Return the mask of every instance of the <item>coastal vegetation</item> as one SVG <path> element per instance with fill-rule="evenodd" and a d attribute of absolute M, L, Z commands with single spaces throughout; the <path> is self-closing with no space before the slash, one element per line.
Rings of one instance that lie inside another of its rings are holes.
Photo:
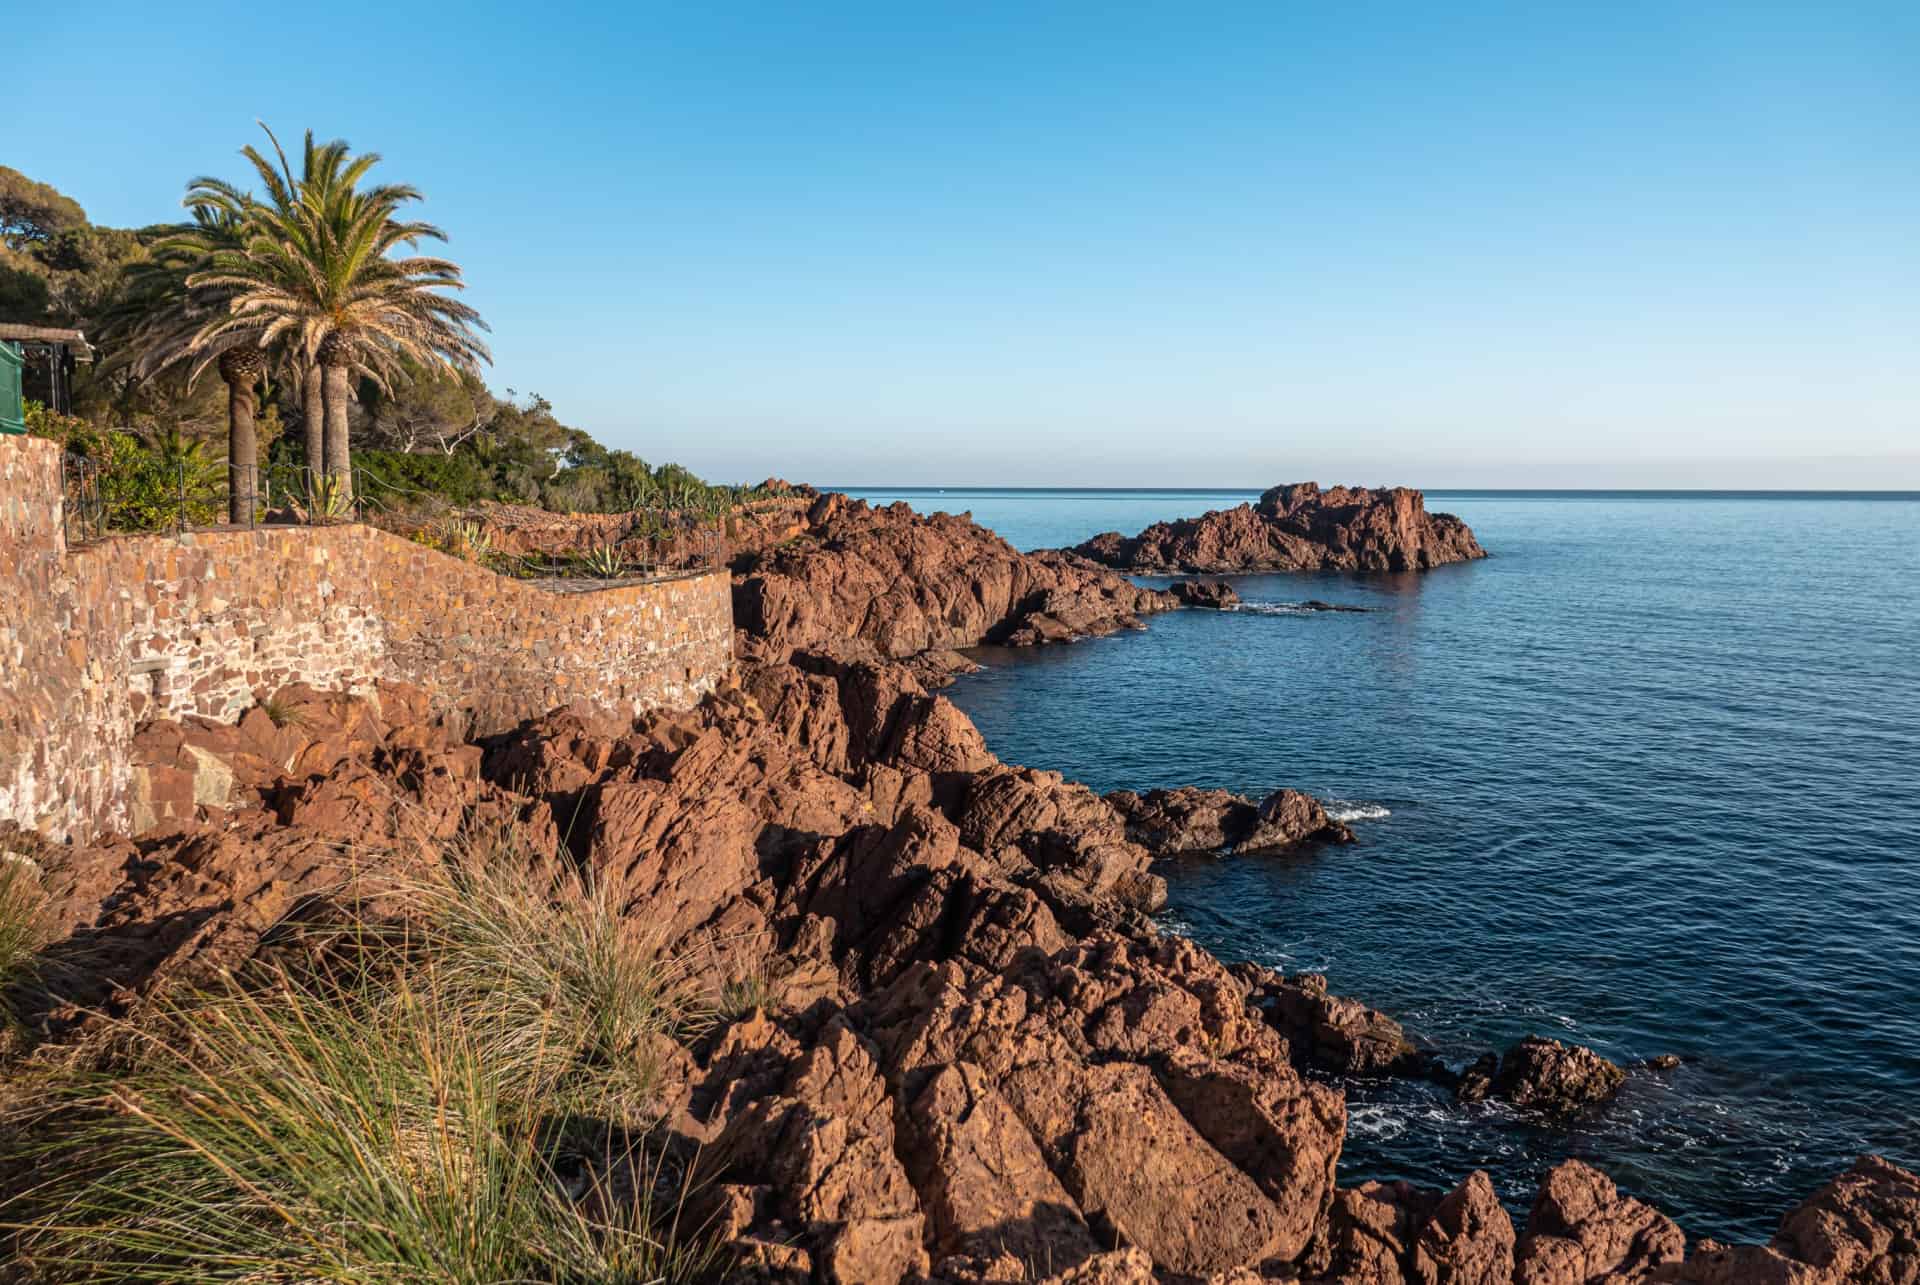
<path fill-rule="evenodd" d="M 713 1251 L 682 1217 L 685 1165 L 658 1146 L 658 1048 L 709 1020 L 680 970 L 597 890 L 569 871 L 544 882 L 511 837 L 457 844 L 431 876 L 384 885 L 378 895 L 407 909 L 397 923 L 350 904 L 341 920 L 306 932 L 225 985 L 160 1001 L 138 1024 L 118 1023 L 106 1035 L 117 1050 L 99 1067 L 52 1078 L 13 1124 L 16 1181 L 0 1209 L 22 1264 L 44 1280 L 677 1281 L 703 1278 Z"/>
<path fill-rule="evenodd" d="M 0 1036 L 12 1025 L 13 996 L 16 989 L 28 981 L 34 966 L 34 957 L 41 942 L 39 915 L 40 898 L 34 871 L 22 860 L 0 856 Z"/>
<path fill-rule="evenodd" d="M 407 214 L 424 197 L 411 185 L 373 181 L 379 156 L 307 134 L 295 160 L 278 146 L 242 148 L 253 187 L 201 176 L 186 186 L 184 220 L 127 230 L 94 225 L 70 196 L 0 166 L 0 321 L 83 330 L 100 358 L 76 369 L 71 416 L 30 405 L 29 430 L 59 440 L 98 469 L 106 526 L 144 530 L 178 521 L 183 505 L 188 523 L 246 520 L 270 496 L 297 489 L 311 502 L 348 502 L 357 479 L 369 504 L 386 511 L 499 501 L 565 512 L 622 513 L 643 509 L 725 509 L 743 488 L 714 487 L 677 464 L 653 465 L 562 422 L 544 396 L 489 390 L 479 370 L 489 359 L 479 313 L 456 297 L 466 282 L 457 262 L 417 252 L 447 234 Z M 198 444 L 209 468 L 190 462 L 185 487 L 167 442 Z"/>

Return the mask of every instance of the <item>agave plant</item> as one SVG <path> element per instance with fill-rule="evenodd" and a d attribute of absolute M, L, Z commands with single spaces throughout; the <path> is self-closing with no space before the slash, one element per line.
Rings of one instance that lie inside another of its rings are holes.
<path fill-rule="evenodd" d="M 353 511 L 353 498 L 349 484 L 342 476 L 322 475 L 313 479 L 313 493 L 310 518 L 328 522 L 343 520 L 351 516 Z"/>
<path fill-rule="evenodd" d="M 470 519 L 446 519 L 437 524 L 435 545 L 450 554 L 477 563 L 486 564 L 495 557 L 496 551 L 492 533 L 487 527 Z"/>
<path fill-rule="evenodd" d="M 601 579 L 617 579 L 626 575 L 629 569 L 628 560 L 616 545 L 606 544 L 589 549 L 581 558 L 581 566 L 591 576 Z"/>

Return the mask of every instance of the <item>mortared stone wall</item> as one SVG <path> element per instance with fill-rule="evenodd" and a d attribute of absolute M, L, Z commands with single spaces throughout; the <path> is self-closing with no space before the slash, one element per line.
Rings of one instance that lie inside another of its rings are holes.
<path fill-rule="evenodd" d="M 690 706 L 719 681 L 731 664 L 732 595 L 725 570 L 609 587 L 520 582 L 361 524 L 115 538 L 68 550 L 62 533 L 60 447 L 38 439 L 0 436 L 0 821 L 14 821 L 55 838 L 83 837 L 127 825 L 132 730 L 147 719 L 195 714 L 231 721 L 265 694 L 294 681 L 371 695 L 382 678 L 426 689 L 438 711 L 464 711 L 472 735 L 488 735 L 561 704 L 580 703 L 618 711 Z"/>

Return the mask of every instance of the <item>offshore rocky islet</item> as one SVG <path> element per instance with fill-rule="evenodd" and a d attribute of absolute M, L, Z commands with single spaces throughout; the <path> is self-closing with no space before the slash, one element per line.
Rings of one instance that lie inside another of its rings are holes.
<path fill-rule="evenodd" d="M 86 1003 L 126 1011 L 157 990 L 245 961 L 288 908 L 329 881 L 342 843 L 404 873 L 474 824 L 508 826 L 524 837 L 533 877 L 547 861 L 582 860 L 716 979 L 757 971 L 769 979 L 770 1007 L 672 1055 L 664 1128 L 703 1154 L 713 1176 L 702 1212 L 741 1260 L 741 1280 L 1026 1280 L 1039 1264 L 1062 1280 L 1589 1281 L 1910 1281 L 1920 1277 L 1920 1179 L 1868 1158 L 1791 1213 L 1768 1246 L 1689 1245 L 1677 1226 L 1577 1160 L 1555 1167 L 1519 1229 L 1478 1172 L 1447 1193 L 1379 1183 L 1336 1186 L 1345 1103 L 1322 1073 L 1454 1076 L 1464 1097 L 1489 1091 L 1551 1118 L 1604 1101 L 1623 1073 L 1584 1049 L 1531 1040 L 1461 1075 L 1431 1064 L 1388 1017 L 1326 991 L 1324 978 L 1221 965 L 1195 944 L 1159 933 L 1144 915 L 1164 898 L 1154 858 L 1193 849 L 1255 852 L 1352 836 L 1307 796 L 1284 790 L 1263 801 L 1191 788 L 1100 798 L 1056 774 L 999 763 L 964 715 L 930 689 L 966 662 L 950 651 L 985 640 L 1028 646 L 1129 627 L 1178 603 L 1074 554 L 1023 555 L 971 522 L 824 497 L 735 563 L 738 678 L 689 714 L 652 714 L 631 728 L 560 710 L 483 746 L 461 744 L 413 692 L 391 687 L 374 702 L 296 689 L 275 698 L 298 719 L 150 725 L 141 753 L 224 765 L 226 802 L 166 831 L 74 849 L 36 848 L 64 928 L 102 945 L 107 963 Z M 1481 555 L 1466 529 L 1418 526 L 1419 493 L 1275 488 L 1274 524 L 1317 513 L 1341 530 L 1334 566 Z"/>

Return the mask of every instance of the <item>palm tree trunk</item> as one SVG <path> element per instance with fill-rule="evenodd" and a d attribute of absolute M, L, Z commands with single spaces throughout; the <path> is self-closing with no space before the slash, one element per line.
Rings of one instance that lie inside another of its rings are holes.
<path fill-rule="evenodd" d="M 219 364 L 220 373 L 228 388 L 229 445 L 228 450 L 229 521 L 234 524 L 246 524 L 253 520 L 258 467 L 255 384 L 262 370 L 262 357 L 257 349 L 235 348 L 222 355 Z"/>
<path fill-rule="evenodd" d="M 310 503 L 315 482 L 325 467 L 325 415 L 322 368 L 317 363 L 306 366 L 302 377 L 303 446 L 307 469 L 307 490 Z"/>
<path fill-rule="evenodd" d="M 333 495 L 342 503 L 352 498 L 351 462 L 347 408 L 350 395 L 350 366 L 344 362 L 323 364 L 323 398 L 325 414 L 325 469 Z"/>

